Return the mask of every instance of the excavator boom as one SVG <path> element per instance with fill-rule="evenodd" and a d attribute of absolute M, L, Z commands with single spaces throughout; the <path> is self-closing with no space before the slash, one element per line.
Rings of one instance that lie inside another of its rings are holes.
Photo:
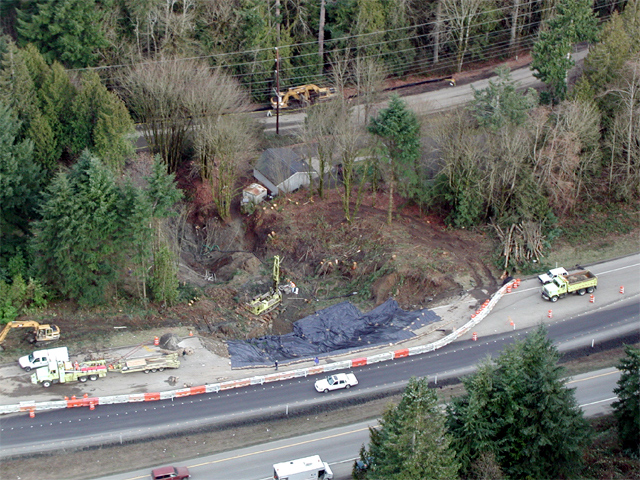
<path fill-rule="evenodd" d="M 30 343 L 42 343 L 57 340 L 60 338 L 60 330 L 58 326 L 54 325 L 42 325 L 34 321 L 9 321 L 0 333 L 0 344 L 2 344 L 10 331 L 15 328 L 32 328 L 28 339 Z"/>

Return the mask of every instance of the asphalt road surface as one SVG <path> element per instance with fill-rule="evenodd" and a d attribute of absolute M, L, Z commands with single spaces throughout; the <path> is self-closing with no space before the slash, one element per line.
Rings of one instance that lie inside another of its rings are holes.
<path fill-rule="evenodd" d="M 369 426 L 377 426 L 376 419 L 334 429 L 254 446 L 214 455 L 203 457 L 180 463 L 188 466 L 193 479 L 255 480 L 272 480 L 272 464 L 318 454 L 331 465 L 335 480 L 345 480 L 350 479 L 351 468 L 362 444 L 368 442 L 369 434 Z M 566 382 L 570 387 L 576 389 L 576 398 L 588 417 L 610 412 L 609 404 L 615 399 L 613 390 L 619 377 L 619 370 L 611 368 L 577 376 Z M 149 469 L 100 478 L 96 480 L 139 480 L 148 478 Z"/>
<path fill-rule="evenodd" d="M 489 356 L 497 356 L 505 346 L 526 335 L 528 328 L 507 333 L 485 336 L 477 341 L 456 342 L 435 352 L 367 366 L 356 369 L 359 385 L 351 390 L 317 394 L 313 388 L 314 377 L 302 378 L 211 394 L 206 394 L 167 401 L 150 402 L 137 404 L 104 405 L 93 411 L 86 409 L 70 409 L 42 412 L 32 419 L 25 415 L 15 415 L 0 419 L 0 433 L 5 440 L 0 447 L 0 456 L 59 448 L 59 441 L 63 440 L 68 447 L 137 438 L 154 433 L 174 431 L 183 432 L 191 428 L 211 424 L 220 424 L 236 419 L 263 418 L 271 413 L 301 411 L 323 402 L 339 401 L 347 396 L 365 396 L 385 390 L 401 390 L 411 376 L 428 377 L 432 380 L 450 375 L 459 375 L 470 372 L 475 364 Z M 637 332 L 639 305 L 636 298 L 603 310 L 589 313 L 549 325 L 549 336 L 559 345 L 578 340 L 585 343 L 607 334 L 607 330 L 623 328 Z"/>

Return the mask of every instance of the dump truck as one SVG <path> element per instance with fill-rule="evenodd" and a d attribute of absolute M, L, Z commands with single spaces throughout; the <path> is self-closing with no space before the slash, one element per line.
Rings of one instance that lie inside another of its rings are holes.
<path fill-rule="evenodd" d="M 67 347 L 59 347 L 55 348 L 35 351 L 26 356 L 20 357 L 18 361 L 21 368 L 28 372 L 34 369 L 48 365 L 50 361 L 69 361 L 69 356 Z"/>
<path fill-rule="evenodd" d="M 106 360 L 96 360 L 94 361 L 75 362 L 65 361 L 50 361 L 47 366 L 38 368 L 32 373 L 31 380 L 32 384 L 40 384 L 46 388 L 50 387 L 53 383 L 67 383 L 93 381 L 106 376 L 108 371 Z"/>
<path fill-rule="evenodd" d="M 286 462 L 278 463 L 273 465 L 274 472 L 273 476 L 274 480 L 329 480 L 333 479 L 333 474 L 331 469 L 327 463 L 322 461 L 319 455 L 315 455 Z"/>
<path fill-rule="evenodd" d="M 271 105 L 273 109 L 297 108 L 305 107 L 313 104 L 318 101 L 328 99 L 336 94 L 335 88 L 331 87 L 320 87 L 310 84 L 295 87 L 291 87 L 285 92 L 276 92 L 277 97 L 271 97 Z"/>
<path fill-rule="evenodd" d="M 42 325 L 35 321 L 9 321 L 0 333 L 0 345 L 2 344 L 10 331 L 15 328 L 32 328 L 27 337 L 28 343 L 40 344 L 58 340 L 60 337 L 60 330 L 58 326 L 54 325 Z M 0 350 L 2 350 L 1 345 Z"/>
<path fill-rule="evenodd" d="M 542 288 L 542 297 L 552 302 L 556 302 L 559 298 L 563 298 L 570 293 L 575 293 L 582 296 L 586 293 L 592 293 L 597 286 L 597 276 L 588 270 L 583 270 L 565 276 L 561 275 L 554 277 L 551 282 L 545 284 Z"/>
<path fill-rule="evenodd" d="M 164 355 L 146 357 L 133 359 L 123 360 L 108 366 L 108 371 L 118 371 L 122 373 L 143 372 L 147 374 L 151 372 L 162 371 L 166 369 L 175 368 L 179 368 L 180 362 L 178 359 L 178 352 Z"/>

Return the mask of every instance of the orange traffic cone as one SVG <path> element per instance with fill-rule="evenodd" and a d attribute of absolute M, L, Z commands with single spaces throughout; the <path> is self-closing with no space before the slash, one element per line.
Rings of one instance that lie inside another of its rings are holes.
<path fill-rule="evenodd" d="M 548 318 L 552 318 L 552 310 L 550 310 L 552 309 L 548 310 Z"/>
<path fill-rule="evenodd" d="M 156 336 L 154 339 L 154 345 L 157 346 L 159 345 L 159 337 Z"/>
<path fill-rule="evenodd" d="M 624 294 L 624 286 L 621 286 L 619 292 L 620 294 Z"/>
<path fill-rule="evenodd" d="M 592 293 L 590 296 L 590 303 L 594 303 L 595 301 L 595 297 Z"/>

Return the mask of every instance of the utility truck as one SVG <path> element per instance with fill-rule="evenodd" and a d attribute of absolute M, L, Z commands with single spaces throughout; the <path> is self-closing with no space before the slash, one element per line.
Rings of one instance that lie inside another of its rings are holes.
<path fill-rule="evenodd" d="M 35 351 L 28 355 L 21 357 L 18 361 L 21 368 L 28 372 L 34 369 L 48 365 L 50 361 L 69 361 L 69 356 L 67 347 L 59 347 L 55 348 Z"/>
<path fill-rule="evenodd" d="M 592 293 L 597 286 L 597 276 L 588 270 L 584 270 L 564 276 L 562 275 L 557 276 L 550 282 L 546 284 L 542 287 L 542 297 L 552 302 L 556 302 L 559 298 L 563 298 L 570 293 L 575 293 L 582 296 L 586 293 Z"/>
<path fill-rule="evenodd" d="M 273 480 L 329 480 L 333 479 L 333 474 L 328 464 L 322 461 L 319 455 L 307 457 L 286 462 L 278 463 L 273 465 L 274 471 Z"/>
<path fill-rule="evenodd" d="M 104 359 L 86 361 L 82 362 L 71 362 L 67 360 L 49 360 L 45 366 L 36 369 L 31 378 L 33 384 L 41 384 L 45 387 L 49 387 L 54 383 L 64 383 L 93 381 L 106 376 L 110 372 L 130 373 L 135 372 L 142 372 L 146 373 L 162 371 L 168 368 L 179 368 L 178 352 L 169 354 L 123 360 L 111 363 Z"/>
<path fill-rule="evenodd" d="M 67 383 L 93 381 L 106 376 L 108 371 L 106 360 L 97 360 L 95 361 L 86 361 L 81 363 L 66 361 L 50 361 L 47 366 L 37 368 L 31 377 L 32 384 L 40 384 L 46 388 L 50 387 L 53 383 Z"/>

